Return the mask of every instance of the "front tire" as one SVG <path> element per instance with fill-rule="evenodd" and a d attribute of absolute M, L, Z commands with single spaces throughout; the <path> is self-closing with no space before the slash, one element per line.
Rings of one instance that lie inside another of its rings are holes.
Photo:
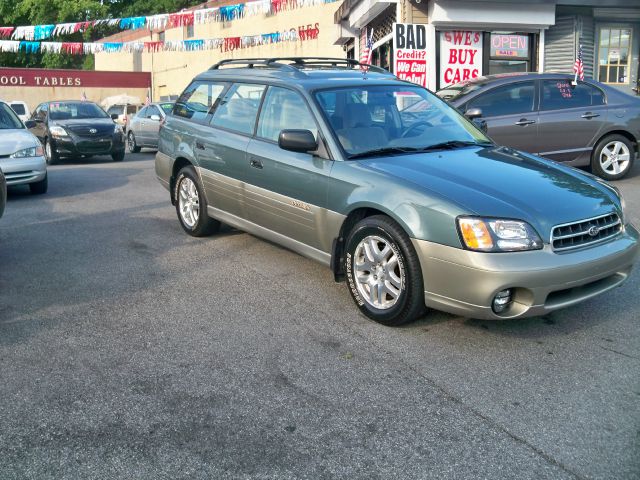
<path fill-rule="evenodd" d="M 138 153 L 141 151 L 141 147 L 138 146 L 133 131 L 130 131 L 127 137 L 127 144 L 130 152 L 133 153 Z"/>
<path fill-rule="evenodd" d="M 628 174 L 633 164 L 635 152 L 632 144 L 625 136 L 615 134 L 609 135 L 600 140 L 593 151 L 591 163 L 593 173 L 608 181 L 621 179 Z"/>
<path fill-rule="evenodd" d="M 55 149 L 52 145 L 50 139 L 46 138 L 44 147 L 46 163 L 49 165 L 54 165 L 59 162 L 59 158 L 58 154 Z"/>
<path fill-rule="evenodd" d="M 346 241 L 345 262 L 344 268 L 347 275 L 347 284 L 352 297 L 362 313 L 374 321 L 389 326 L 397 326 L 416 320 L 425 311 L 423 280 L 419 260 L 408 236 L 399 225 L 386 216 L 376 215 L 364 219 L 355 225 Z"/>
<path fill-rule="evenodd" d="M 125 151 L 123 149 L 123 151 L 111 154 L 113 162 L 120 162 L 124 160 L 125 155 Z"/>
<path fill-rule="evenodd" d="M 48 175 L 45 175 L 45 177 L 43 180 L 29 184 L 30 192 L 32 194 L 43 194 L 47 192 L 48 188 Z"/>
<path fill-rule="evenodd" d="M 201 185 L 195 169 L 191 166 L 186 166 L 179 171 L 175 185 L 174 194 L 176 210 L 182 228 L 190 235 L 196 237 L 201 237 L 210 235 L 218 231 L 220 227 L 220 222 L 208 216 L 207 211 L 207 202 Z"/>

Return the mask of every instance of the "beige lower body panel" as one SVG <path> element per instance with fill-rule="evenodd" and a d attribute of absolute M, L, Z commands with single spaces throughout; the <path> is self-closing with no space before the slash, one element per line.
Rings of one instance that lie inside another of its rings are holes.
<path fill-rule="evenodd" d="M 624 232 L 612 240 L 597 246 L 562 254 L 553 252 L 547 244 L 544 249 L 530 252 L 492 253 L 473 252 L 420 240 L 412 240 L 421 262 L 425 291 L 425 302 L 428 307 L 472 318 L 491 319 L 502 319 L 540 315 L 575 304 L 603 293 L 623 283 L 627 278 L 638 255 L 638 231 L 629 224 Z M 496 315 L 491 308 L 492 300 L 498 292 L 507 288 L 514 289 L 514 301 L 507 310 Z"/>

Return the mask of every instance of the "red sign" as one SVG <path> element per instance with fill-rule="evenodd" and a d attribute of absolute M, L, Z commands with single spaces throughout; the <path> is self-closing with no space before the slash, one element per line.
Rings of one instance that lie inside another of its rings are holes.
<path fill-rule="evenodd" d="M 31 87 L 102 87 L 147 88 L 151 87 L 151 74 L 147 72 L 103 72 L 76 70 L 31 69 L 11 68 L 0 68 L 0 86 Z"/>
<path fill-rule="evenodd" d="M 480 76 L 482 72 L 483 50 L 483 36 L 482 32 L 472 31 L 448 31 L 440 33 L 440 87 L 442 87 L 471 79 Z"/>
<path fill-rule="evenodd" d="M 394 47 L 396 48 L 394 58 L 394 73 L 398 78 L 426 87 L 428 82 L 427 71 L 427 39 L 426 26 L 419 24 L 409 24 L 393 23 L 394 37 Z"/>

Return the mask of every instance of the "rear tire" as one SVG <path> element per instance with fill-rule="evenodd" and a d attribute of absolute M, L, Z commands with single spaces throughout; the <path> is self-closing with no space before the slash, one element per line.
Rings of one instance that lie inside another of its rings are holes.
<path fill-rule="evenodd" d="M 179 172 L 175 183 L 174 194 L 175 204 L 177 215 L 181 225 L 185 232 L 194 237 L 201 237 L 210 235 L 217 232 L 221 226 L 220 222 L 208 216 L 207 211 L 207 203 L 203 188 L 196 172 L 193 166 L 185 166 Z"/>
<path fill-rule="evenodd" d="M 635 151 L 631 142 L 625 136 L 614 134 L 606 136 L 597 143 L 592 154 L 591 167 L 594 174 L 608 181 L 619 180 L 628 174 L 632 167 L 635 156 Z"/>
<path fill-rule="evenodd" d="M 422 271 L 418 257 L 408 236 L 400 226 L 388 217 L 381 215 L 364 218 L 354 226 L 347 239 L 346 243 L 344 271 L 347 277 L 347 285 L 352 297 L 362 313 L 374 321 L 389 326 L 397 326 L 416 320 L 425 311 Z"/>
<path fill-rule="evenodd" d="M 133 131 L 130 131 L 127 137 L 127 144 L 130 152 L 133 153 L 138 153 L 141 151 L 141 147 L 137 146 L 137 143 Z"/>
<path fill-rule="evenodd" d="M 30 192 L 32 194 L 43 194 L 47 192 L 48 188 L 48 175 L 45 175 L 45 177 L 43 180 L 29 184 Z"/>

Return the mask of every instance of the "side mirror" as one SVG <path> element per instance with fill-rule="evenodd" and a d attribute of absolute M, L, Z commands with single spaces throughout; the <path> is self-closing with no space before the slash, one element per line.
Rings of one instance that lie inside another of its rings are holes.
<path fill-rule="evenodd" d="M 483 113 L 481 109 L 479 108 L 469 108 L 464 114 L 464 116 L 471 120 L 482 117 Z"/>
<path fill-rule="evenodd" d="M 37 124 L 38 123 L 34 120 L 26 120 L 24 123 L 25 127 L 28 129 L 34 128 Z"/>
<path fill-rule="evenodd" d="M 112 120 L 118 120 L 119 115 L 116 113 L 112 114 L 110 116 Z"/>
<path fill-rule="evenodd" d="M 279 135 L 278 142 L 279 147 L 285 150 L 305 153 L 313 151 L 318 148 L 317 142 L 312 132 L 308 130 L 292 129 L 282 130 Z"/>
<path fill-rule="evenodd" d="M 155 121 L 160 121 L 161 119 L 159 115 L 154 114 L 149 117 L 150 120 Z"/>

